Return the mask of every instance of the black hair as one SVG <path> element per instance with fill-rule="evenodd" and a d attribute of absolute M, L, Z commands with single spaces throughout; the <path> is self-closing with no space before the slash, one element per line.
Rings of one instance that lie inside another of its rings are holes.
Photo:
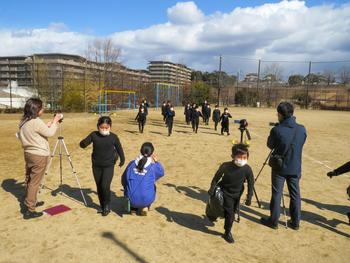
<path fill-rule="evenodd" d="M 247 145 L 243 143 L 241 143 L 233 145 L 232 150 L 232 155 L 233 157 L 239 155 L 247 154 L 247 156 L 249 156 L 249 152 L 248 147 Z"/>
<path fill-rule="evenodd" d="M 226 107 L 225 106 L 224 111 L 229 109 Z"/>
<path fill-rule="evenodd" d="M 43 104 L 41 100 L 38 98 L 31 98 L 27 100 L 25 105 L 24 108 L 24 112 L 21 120 L 20 127 L 21 127 L 28 121 L 32 119 L 34 119 L 38 117 L 38 114 L 42 108 Z"/>
<path fill-rule="evenodd" d="M 146 159 L 152 155 L 154 151 L 154 147 L 151 142 L 144 142 L 141 147 L 140 152 L 143 157 L 139 160 L 137 167 L 137 169 L 139 172 L 143 171 L 144 166 L 148 160 Z"/>
<path fill-rule="evenodd" d="M 216 103 L 215 108 L 218 108 L 220 106 L 217 104 Z"/>
<path fill-rule="evenodd" d="M 109 124 L 107 125 L 112 126 L 112 121 L 110 117 L 108 116 L 101 116 L 98 120 L 97 124 L 97 128 L 99 128 L 100 125 L 105 124 Z"/>
<path fill-rule="evenodd" d="M 294 108 L 292 104 L 288 102 L 282 102 L 278 105 L 277 110 L 277 112 L 281 114 L 284 120 L 285 119 L 286 119 L 292 116 L 293 116 L 294 110 Z"/>

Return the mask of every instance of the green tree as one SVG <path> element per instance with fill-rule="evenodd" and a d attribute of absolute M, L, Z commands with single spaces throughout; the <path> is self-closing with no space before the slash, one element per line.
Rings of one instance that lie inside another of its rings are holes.
<path fill-rule="evenodd" d="M 197 81 L 193 83 L 192 84 L 190 96 L 191 101 L 196 103 L 197 105 L 203 103 L 206 99 L 210 99 L 210 86 L 205 83 L 202 81 Z"/>

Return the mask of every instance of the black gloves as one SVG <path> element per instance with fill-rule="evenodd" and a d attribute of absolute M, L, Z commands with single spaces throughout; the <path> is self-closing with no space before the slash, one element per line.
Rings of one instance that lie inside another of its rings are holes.
<path fill-rule="evenodd" d="M 334 176 L 338 175 L 337 174 L 335 171 L 331 171 L 327 173 L 327 176 L 331 178 Z"/>
<path fill-rule="evenodd" d="M 208 191 L 209 196 L 215 195 L 214 194 L 214 188 L 210 188 Z"/>
<path fill-rule="evenodd" d="M 119 165 L 119 167 L 122 167 L 124 164 L 124 162 L 120 162 Z"/>
<path fill-rule="evenodd" d="M 251 204 L 251 198 L 247 198 L 245 202 L 246 207 L 247 206 L 250 206 Z"/>

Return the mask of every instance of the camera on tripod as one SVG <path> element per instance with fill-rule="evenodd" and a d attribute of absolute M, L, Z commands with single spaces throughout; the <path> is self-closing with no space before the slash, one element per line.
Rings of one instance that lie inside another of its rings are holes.
<path fill-rule="evenodd" d="M 246 145 L 250 145 L 250 142 L 251 138 L 249 130 L 247 129 L 248 123 L 246 119 L 242 119 L 238 120 L 234 120 L 235 125 L 236 124 L 239 124 L 239 129 L 241 134 L 240 135 L 240 143 L 245 143 Z M 245 132 L 247 138 L 248 139 L 244 141 L 243 139 L 244 135 Z M 235 144 L 237 143 L 236 140 L 233 140 L 232 143 Z"/>
<path fill-rule="evenodd" d="M 242 119 L 238 120 L 234 120 L 235 125 L 236 124 L 239 124 L 240 125 L 239 129 L 241 130 L 245 130 L 248 125 L 248 123 L 246 119 Z"/>
<path fill-rule="evenodd" d="M 59 121 L 57 122 L 62 123 L 63 119 L 63 114 L 61 110 L 58 110 L 54 112 L 54 117 L 57 117 L 55 116 L 60 114 L 61 116 L 59 117 L 61 117 Z"/>

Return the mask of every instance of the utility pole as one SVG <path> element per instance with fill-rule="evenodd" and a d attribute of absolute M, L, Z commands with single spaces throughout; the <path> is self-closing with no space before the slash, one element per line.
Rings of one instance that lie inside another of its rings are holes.
<path fill-rule="evenodd" d="M 217 104 L 220 105 L 220 98 L 221 82 L 221 78 L 222 62 L 222 56 L 220 55 L 219 65 L 219 69 L 218 84 L 218 97 L 217 102 L 218 100 Z"/>
<path fill-rule="evenodd" d="M 308 74 L 308 78 L 306 90 L 306 95 L 305 104 L 305 108 L 308 109 L 309 99 L 308 101 L 309 88 L 310 84 L 310 80 L 311 76 L 310 77 L 311 71 L 311 63 L 313 62 L 309 61 L 309 67 Z"/>
<path fill-rule="evenodd" d="M 10 73 L 9 77 L 9 81 L 10 95 L 10 108 L 12 112 L 12 85 L 11 81 L 12 83 L 11 78 L 11 68 L 10 59 L 8 59 L 9 65 L 9 75 Z"/>
<path fill-rule="evenodd" d="M 257 99 L 260 103 L 259 91 L 260 77 L 261 62 L 261 61 L 259 58 L 258 65 L 258 72 L 257 87 Z"/>

